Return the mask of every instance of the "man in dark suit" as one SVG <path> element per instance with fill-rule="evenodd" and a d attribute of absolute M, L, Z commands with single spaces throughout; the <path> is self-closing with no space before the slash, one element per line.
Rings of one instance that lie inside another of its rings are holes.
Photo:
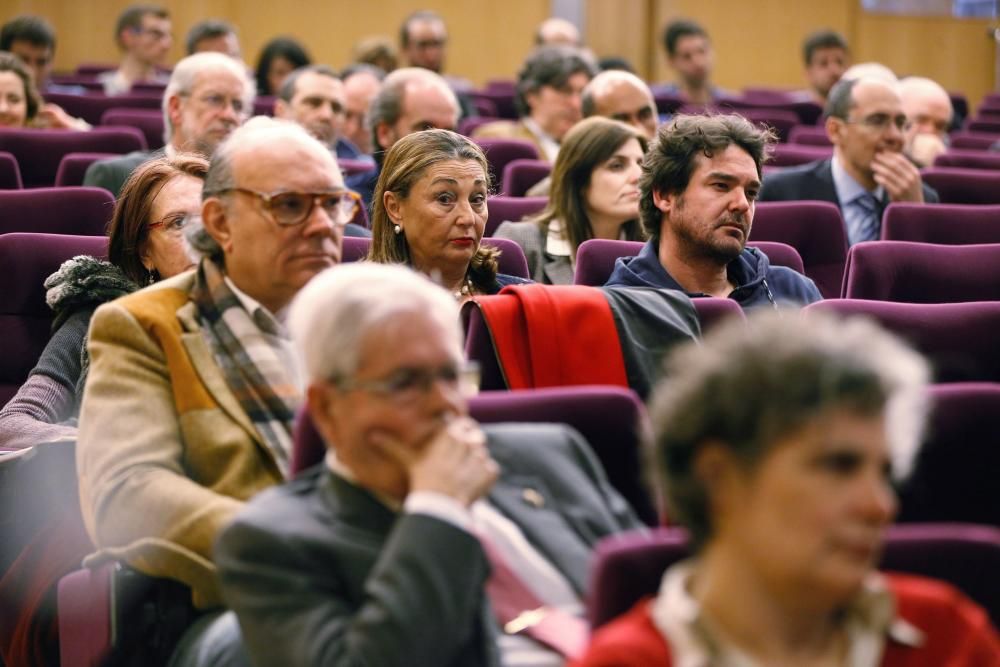
<path fill-rule="evenodd" d="M 903 153 L 906 119 L 900 97 L 894 84 L 879 80 L 863 78 L 839 81 L 831 91 L 826 109 L 826 131 L 834 145 L 834 157 L 769 174 L 764 180 L 759 201 L 814 200 L 828 201 L 838 205 L 844 217 L 849 244 L 879 239 L 882 213 L 889 202 L 897 201 L 937 203 L 939 197 L 934 190 L 922 183 L 918 169 Z"/>
<path fill-rule="evenodd" d="M 293 305 L 288 319 L 311 382 L 308 392 L 309 413 L 328 446 L 326 461 L 289 484 L 257 497 L 223 534 L 215 546 L 225 598 L 237 614 L 248 651 L 258 665 L 500 665 L 517 658 L 522 664 L 558 665 L 578 650 L 587 630 L 580 617 L 592 547 L 601 537 L 641 525 L 623 499 L 610 487 L 598 462 L 580 437 L 564 425 L 501 425 L 482 429 L 469 418 L 462 390 L 468 388 L 456 305 L 451 295 L 404 267 L 354 263 L 314 279 Z M 521 605 L 505 597 L 521 584 L 532 592 Z M 498 591 L 494 584 L 508 574 L 507 585 Z"/>
<path fill-rule="evenodd" d="M 87 169 L 83 185 L 106 188 L 117 197 L 122 187 L 135 168 L 150 159 L 180 152 L 195 152 L 209 158 L 220 142 L 249 117 L 255 93 L 254 85 L 241 62 L 220 53 L 206 52 L 186 57 L 175 66 L 165 91 L 163 108 L 166 146 L 153 152 L 138 151 L 121 156 L 95 162 Z"/>

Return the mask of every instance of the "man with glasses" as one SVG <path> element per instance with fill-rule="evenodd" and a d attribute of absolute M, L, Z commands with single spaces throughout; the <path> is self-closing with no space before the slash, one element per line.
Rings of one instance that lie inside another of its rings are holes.
<path fill-rule="evenodd" d="M 163 97 L 164 133 L 166 144 L 163 148 L 153 152 L 139 151 L 93 163 L 85 172 L 84 185 L 105 188 L 117 196 L 128 177 L 137 166 L 149 159 L 165 155 L 171 156 L 179 152 L 196 152 L 208 158 L 223 139 L 246 120 L 251 112 L 255 89 L 254 84 L 241 63 L 221 53 L 205 52 L 186 57 L 174 68 Z"/>
<path fill-rule="evenodd" d="M 847 75 L 831 89 L 825 112 L 827 134 L 835 146 L 832 158 L 772 173 L 764 181 L 759 201 L 812 200 L 828 201 L 838 205 L 845 221 L 849 245 L 879 238 L 882 214 L 891 201 L 937 203 L 938 194 L 922 182 L 919 171 L 903 152 L 907 120 L 896 84 L 871 78 L 847 79 Z"/>
<path fill-rule="evenodd" d="M 308 376 L 308 412 L 327 447 L 323 462 L 252 501 L 219 538 L 216 554 L 224 595 L 238 616 L 247 649 L 256 664 L 301 667 L 317 665 L 424 665 L 473 667 L 491 665 L 561 665 L 579 649 L 588 632 L 582 616 L 592 550 L 601 537 L 642 526 L 626 503 L 610 485 L 587 443 L 567 426 L 550 424 L 498 424 L 481 427 L 469 417 L 468 396 L 476 387 L 463 360 L 459 310 L 452 294 L 403 266 L 358 263 L 322 273 L 295 298 L 288 323 Z"/>
<path fill-rule="evenodd" d="M 172 44 L 172 27 L 168 10 L 163 7 L 152 5 L 133 5 L 128 7 L 119 15 L 115 28 L 115 41 L 123 55 L 118 69 L 100 74 L 97 80 L 103 84 L 105 95 L 119 95 L 129 92 L 136 82 L 167 82 L 167 76 L 156 68 L 162 67 Z"/>
<path fill-rule="evenodd" d="M 81 412 L 77 457 L 82 513 L 97 551 L 91 561 L 120 560 L 156 580 L 157 599 L 164 617 L 185 620 L 162 628 L 155 646 L 141 645 L 142 655 L 174 656 L 175 664 L 196 664 L 193 655 L 211 655 L 236 626 L 217 610 L 222 603 L 211 548 L 218 531 L 253 494 L 288 478 L 294 416 L 303 396 L 305 382 L 283 320 L 292 298 L 314 275 L 340 262 L 344 226 L 356 210 L 358 198 L 344 189 L 343 179 L 330 152 L 297 125 L 259 117 L 234 132 L 214 153 L 206 178 L 200 217 L 185 224 L 186 239 L 200 258 L 196 268 L 98 309 L 92 320 L 89 342 L 91 364 Z M 219 664 L 235 664 L 225 652 Z"/>
<path fill-rule="evenodd" d="M 431 10 L 419 10 L 407 16 L 400 28 L 400 48 L 408 66 L 426 69 L 442 76 L 455 93 L 460 105 L 461 118 L 477 115 L 473 103 L 468 94 L 473 88 L 472 83 L 466 79 L 445 74 L 444 70 L 448 40 L 447 28 L 441 15 Z"/>

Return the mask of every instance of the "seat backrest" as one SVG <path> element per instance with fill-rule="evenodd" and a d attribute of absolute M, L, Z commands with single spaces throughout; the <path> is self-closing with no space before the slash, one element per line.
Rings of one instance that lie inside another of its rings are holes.
<path fill-rule="evenodd" d="M 780 266 L 792 269 L 800 273 L 804 273 L 803 260 L 795 248 L 785 243 L 770 241 L 749 241 L 746 246 L 756 248 L 765 254 L 768 258 L 771 266 Z"/>
<path fill-rule="evenodd" d="M 1000 170 L 1000 154 L 988 151 L 975 150 L 951 149 L 946 152 L 938 155 L 934 162 L 934 167 L 951 167 Z"/>
<path fill-rule="evenodd" d="M 879 569 L 920 575 L 940 579 L 955 586 L 986 609 L 995 624 L 1000 620 L 1000 528 L 955 524 L 916 524 L 890 527 L 887 532 Z M 632 533 L 610 537 L 601 542 L 596 549 L 588 602 L 588 617 L 592 628 L 596 629 L 629 610 L 642 597 L 656 595 L 665 569 L 690 555 L 686 534 L 683 530 L 662 528 L 640 534 Z"/>
<path fill-rule="evenodd" d="M 702 334 L 723 323 L 728 322 L 731 318 L 736 317 L 746 323 L 746 316 L 741 306 L 734 299 L 710 297 L 700 297 L 691 299 L 698 316 Z"/>
<path fill-rule="evenodd" d="M 824 126 L 808 125 L 799 124 L 790 130 L 788 143 L 806 145 L 832 147 L 832 143 L 827 134 Z"/>
<path fill-rule="evenodd" d="M 981 150 L 988 149 L 1000 139 L 996 134 L 962 131 L 951 133 L 951 144 L 952 148 L 963 149 L 976 149 Z"/>
<path fill-rule="evenodd" d="M 542 160 L 516 159 L 508 163 L 504 170 L 501 190 L 506 197 L 523 197 L 529 189 L 551 174 L 552 166 L 549 162 Z"/>
<path fill-rule="evenodd" d="M 19 189 L 23 188 L 23 184 L 17 159 L 11 152 L 4 151 L 0 153 L 0 189 Z"/>
<path fill-rule="evenodd" d="M 932 365 L 935 383 L 966 382 L 1000 382 L 1000 346 L 996 346 L 996 332 L 1000 330 L 1000 302 L 936 303 L 932 304 L 904 303 L 855 299 L 829 299 L 809 305 L 802 310 L 804 317 L 816 312 L 831 312 L 842 316 L 861 315 L 874 319 L 883 326 L 903 338 L 926 357 Z"/>
<path fill-rule="evenodd" d="M 498 88 L 488 88 L 481 90 L 471 91 L 468 96 L 473 99 L 480 98 L 486 100 L 492 104 L 498 117 L 502 119 L 513 120 L 517 120 L 519 116 L 515 103 L 516 91 Z"/>
<path fill-rule="evenodd" d="M 106 128 L 96 127 L 87 132 L 60 132 L 48 130 L 10 130 L 0 131 L 0 151 L 12 152 L 20 167 L 25 188 L 46 187 L 54 185 L 59 165 L 64 155 L 75 152 L 99 152 L 121 154 L 146 149 L 145 137 L 138 129 L 127 127 Z"/>
<path fill-rule="evenodd" d="M 848 298 L 917 303 L 939 303 L 1000 300 L 1000 244 L 989 244 L 950 246 L 899 241 L 872 241 L 855 244 L 850 250 L 846 264 L 843 297 Z"/>
<path fill-rule="evenodd" d="M 78 95 L 58 93 L 47 93 L 45 97 L 46 101 L 58 104 L 72 116 L 82 118 L 92 125 L 96 126 L 100 124 L 102 115 L 109 109 L 122 107 L 129 108 L 161 109 L 162 92 L 136 91 L 124 95 L 110 96 L 99 94 Z"/>
<path fill-rule="evenodd" d="M 829 158 L 833 155 L 833 147 L 810 145 L 797 143 L 775 144 L 773 154 L 766 164 L 775 167 L 783 167 L 799 165 Z"/>
<path fill-rule="evenodd" d="M 1000 205 L 943 204 L 931 206 L 921 204 L 891 203 L 885 211 L 882 227 L 882 240 L 906 241 L 952 245 L 1000 243 Z"/>
<path fill-rule="evenodd" d="M 540 158 L 536 146 L 529 141 L 518 139 L 494 138 L 478 138 L 472 138 L 483 150 L 489 163 L 492 181 L 497 183 L 501 179 L 507 164 L 516 159 L 531 159 L 536 160 Z"/>
<path fill-rule="evenodd" d="M 498 248 L 501 252 L 498 262 L 498 272 L 526 279 L 530 278 L 528 271 L 527 262 L 522 249 L 517 243 L 506 239 L 483 238 L 482 243 L 488 246 Z M 342 261 L 347 262 L 359 261 L 367 255 L 371 242 L 371 238 L 351 237 L 343 238 Z"/>
<path fill-rule="evenodd" d="M 502 120 L 505 120 L 495 115 L 481 115 L 472 117 L 465 118 L 460 121 L 457 129 L 458 133 L 470 138 L 474 131 L 480 127 L 487 124 Z"/>
<path fill-rule="evenodd" d="M 164 146 L 164 117 L 160 110 L 154 109 L 110 108 L 102 114 L 101 126 L 128 126 L 138 128 L 144 135 L 148 149 L 155 150 Z"/>
<path fill-rule="evenodd" d="M 60 162 L 56 175 L 55 182 L 56 187 L 82 186 L 88 168 L 93 162 L 117 156 L 113 153 L 87 152 L 75 152 L 64 155 Z"/>
<path fill-rule="evenodd" d="M 46 304 L 43 283 L 66 260 L 77 255 L 106 256 L 106 237 L 24 233 L 0 234 L 0 264 L 5 268 L 0 274 L 0 338 L 4 346 L 4 354 L 0 356 L 0 405 L 5 404 L 24 381 L 48 341 L 53 314 Z"/>
<path fill-rule="evenodd" d="M 1000 133 L 1000 119 L 978 118 L 970 118 L 966 120 L 965 129 L 974 132 L 979 132 L 992 133 L 996 134 Z"/>
<path fill-rule="evenodd" d="M 777 135 L 780 142 L 788 142 L 791 129 L 801 123 L 798 114 L 789 108 L 772 108 L 750 108 L 740 109 L 738 113 L 755 124 L 772 128 Z"/>
<path fill-rule="evenodd" d="M 940 197 L 941 203 L 970 204 L 1000 204 L 1000 171 L 974 169 L 955 167 L 932 167 L 922 170 L 921 177 L 925 183 L 936 190 Z"/>
<path fill-rule="evenodd" d="M 489 215 L 484 233 L 484 237 L 491 237 L 497 228 L 505 221 L 518 222 L 530 215 L 540 212 L 548 203 L 548 197 L 509 197 L 498 195 L 489 198 L 487 203 Z"/>
<path fill-rule="evenodd" d="M 611 240 L 604 239 L 588 239 L 578 247 L 574 277 L 574 285 L 603 286 L 610 277 L 618 258 L 627 257 L 633 257 L 641 251 L 644 243 L 637 241 Z"/>
<path fill-rule="evenodd" d="M 102 188 L 81 187 L 52 188 L 0 191 L 0 234 L 16 232 L 31 232 L 53 234 L 71 234 L 88 236 L 104 236 L 114 205 L 114 196 Z"/>

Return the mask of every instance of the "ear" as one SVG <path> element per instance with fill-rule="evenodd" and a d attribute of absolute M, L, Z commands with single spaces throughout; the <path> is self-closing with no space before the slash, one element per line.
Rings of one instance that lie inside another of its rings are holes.
<path fill-rule="evenodd" d="M 402 225 L 403 216 L 402 213 L 402 202 L 395 192 L 389 191 L 383 192 L 383 204 L 388 216 L 393 223 Z"/>
<path fill-rule="evenodd" d="M 827 116 L 824 127 L 826 131 L 827 136 L 835 146 L 843 143 L 843 134 L 846 129 L 847 125 L 842 119 L 831 116 Z"/>
<path fill-rule="evenodd" d="M 331 388 L 326 383 L 312 383 L 308 386 L 306 394 L 307 398 L 306 408 L 314 426 L 328 446 L 337 440 L 334 436 L 336 431 L 336 400 L 331 394 Z"/>
<path fill-rule="evenodd" d="M 168 99 L 167 106 L 167 114 L 173 129 L 173 134 L 176 135 L 181 124 L 181 119 L 182 113 L 181 104 L 182 104 L 180 95 L 175 94 Z"/>
<path fill-rule="evenodd" d="M 720 442 L 712 441 L 702 445 L 694 458 L 693 473 L 705 489 L 710 513 L 718 521 L 723 521 L 742 496 L 738 492 L 745 473 L 730 448 Z"/>
<path fill-rule="evenodd" d="M 150 244 L 148 238 L 140 253 L 140 259 L 141 263 L 146 270 L 152 272 L 155 267 L 151 257 Z"/>
<path fill-rule="evenodd" d="M 232 251 L 233 243 L 230 221 L 226 205 L 218 197 L 211 197 L 202 204 L 202 220 L 206 231 L 222 248 L 227 255 Z"/>
<path fill-rule="evenodd" d="M 375 132 L 378 143 L 382 148 L 382 149 L 387 151 L 396 140 L 397 139 L 396 134 L 392 126 L 384 122 L 379 122 L 375 128 Z"/>
<path fill-rule="evenodd" d="M 676 201 L 679 196 L 679 193 L 667 193 L 661 190 L 653 189 L 652 194 L 655 207 L 665 214 L 669 214 L 676 204 Z"/>
<path fill-rule="evenodd" d="M 275 102 L 274 109 L 274 117 L 282 119 L 288 119 L 290 116 L 290 109 L 288 103 L 279 97 Z"/>

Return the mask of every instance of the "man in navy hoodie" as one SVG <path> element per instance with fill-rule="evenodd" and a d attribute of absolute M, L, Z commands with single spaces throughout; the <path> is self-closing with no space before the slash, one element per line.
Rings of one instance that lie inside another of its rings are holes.
<path fill-rule="evenodd" d="M 742 117 L 731 115 L 712 116 L 680 116 L 660 130 L 645 159 L 639 184 L 641 221 L 649 240 L 637 256 L 619 259 L 606 285 L 668 288 L 682 290 L 690 296 L 711 296 L 735 299 L 744 309 L 758 306 L 803 305 L 822 299 L 813 281 L 790 268 L 771 266 L 767 257 L 757 249 L 746 247 L 761 181 L 761 167 L 774 134 L 757 128 Z"/>

